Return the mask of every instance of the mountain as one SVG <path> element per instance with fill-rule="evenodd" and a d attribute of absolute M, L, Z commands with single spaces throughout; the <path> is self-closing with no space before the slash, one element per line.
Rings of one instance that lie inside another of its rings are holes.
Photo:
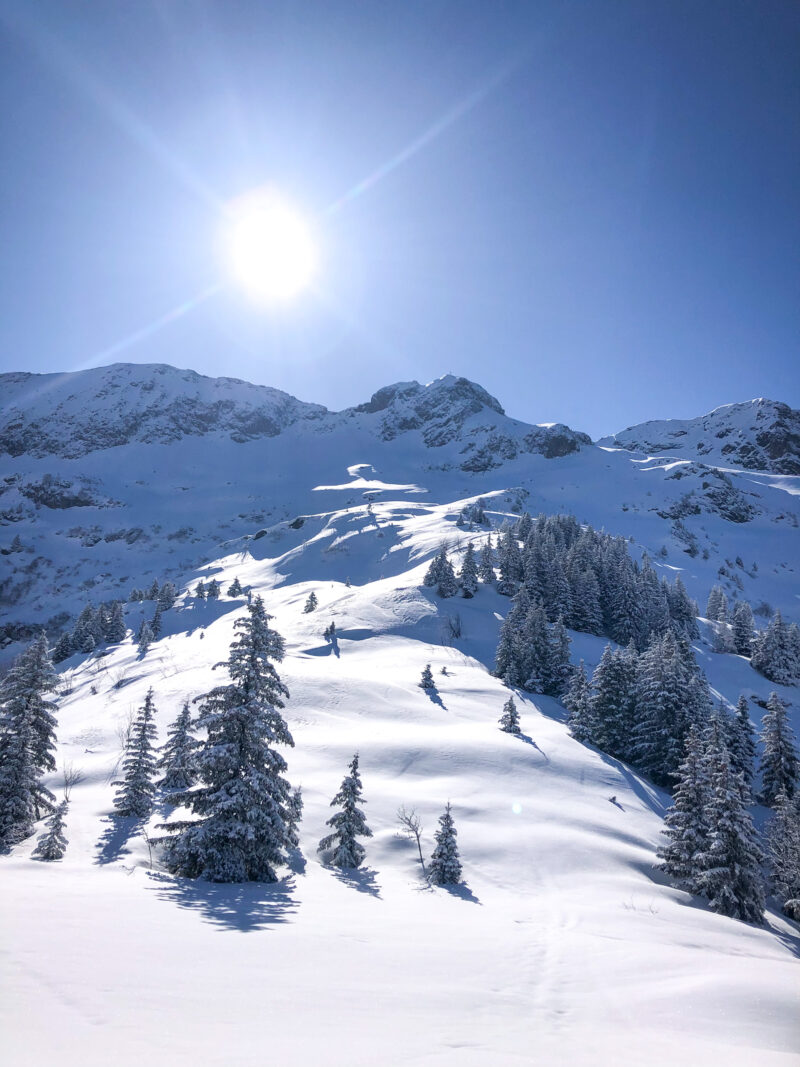
<path fill-rule="evenodd" d="M 36 862 L 32 837 L 0 857 L 4 907 L 0 908 L 0 1030 L 8 1063 L 132 1067 L 146 1059 L 187 1067 L 202 1063 L 323 1063 L 332 1067 L 508 1067 L 522 1063 L 599 1065 L 703 1062 L 786 1067 L 796 1059 L 797 928 L 771 901 L 763 928 L 716 915 L 655 868 L 669 795 L 629 765 L 569 736 L 564 706 L 551 697 L 515 690 L 523 734 L 513 738 L 496 727 L 509 690 L 492 672 L 499 630 L 511 601 L 489 582 L 471 598 L 440 599 L 422 578 L 443 541 L 456 564 L 527 511 L 566 514 L 623 538 L 636 562 L 646 552 L 659 579 L 679 576 L 703 606 L 714 583 L 756 608 L 760 625 L 776 606 L 797 619 L 800 559 L 799 478 L 713 462 L 711 455 L 657 456 L 599 443 L 560 424 L 539 426 L 510 419 L 487 391 L 461 377 L 390 385 L 359 406 L 336 413 L 263 387 L 171 369 L 118 366 L 63 376 L 6 375 L 1 386 L 0 603 L 5 663 L 45 621 L 54 638 L 82 609 L 171 578 L 177 602 L 161 616 L 161 634 L 143 654 L 133 636 L 155 613 L 152 600 L 124 604 L 125 639 L 59 663 L 57 769 L 46 782 L 60 796 L 65 768 L 77 773 L 66 816 L 67 855 L 57 863 Z M 247 604 L 234 579 L 263 599 L 286 649 L 277 668 L 290 693 L 284 711 L 295 745 L 284 747 L 290 781 L 305 797 L 299 844 L 275 884 L 220 885 L 170 876 L 159 864 L 160 825 L 171 813 L 164 797 L 150 821 L 116 818 L 112 802 L 132 715 L 153 688 L 159 743 L 182 706 L 227 680 L 221 667 Z M 354 753 L 359 753 L 370 836 L 363 868 L 340 872 L 317 854 L 334 795 Z M 701 617 L 694 652 L 717 702 L 733 705 L 743 692 L 757 725 L 771 690 L 781 693 L 797 728 L 797 688 L 770 683 L 743 656 L 713 652 L 711 626 Z M 438 819 L 449 800 L 457 828 L 465 883 L 445 890 L 425 884 L 415 845 L 399 832 L 398 807 L 417 810 L 427 863 Z M 571 661 L 596 667 L 607 639 L 571 630 Z M 222 584 L 219 600 L 196 597 L 198 579 Z M 430 693 L 417 684 L 428 663 L 437 687 Z"/>
<path fill-rule="evenodd" d="M 703 416 L 687 420 L 672 419 L 651 421 L 636 425 L 599 441 L 600 445 L 618 447 L 645 454 L 696 458 L 707 464 L 788 475 L 800 475 L 800 411 L 778 402 L 760 398 L 746 403 L 724 405 Z"/>

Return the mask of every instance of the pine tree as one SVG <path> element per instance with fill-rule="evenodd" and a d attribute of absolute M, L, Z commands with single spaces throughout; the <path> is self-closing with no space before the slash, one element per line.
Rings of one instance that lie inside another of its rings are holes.
<path fill-rule="evenodd" d="M 365 850 L 356 837 L 372 837 L 372 832 L 366 822 L 365 814 L 357 805 L 364 802 L 362 794 L 362 785 L 359 773 L 359 757 L 357 752 L 349 765 L 350 774 L 344 778 L 339 790 L 331 802 L 331 806 L 338 806 L 342 808 L 325 823 L 332 828 L 332 832 L 321 840 L 318 847 L 320 854 L 333 850 L 330 862 L 335 866 L 342 868 L 358 868 L 364 860 Z"/>
<path fill-rule="evenodd" d="M 173 582 L 168 580 L 163 583 L 160 588 L 157 599 L 157 603 L 162 612 L 172 609 L 177 598 L 177 590 Z"/>
<path fill-rule="evenodd" d="M 772 885 L 784 913 L 795 919 L 800 919 L 800 793 L 790 799 L 785 793 L 779 792 L 775 798 L 775 815 L 768 821 L 766 830 L 767 852 Z"/>
<path fill-rule="evenodd" d="M 763 717 L 761 738 L 764 748 L 759 770 L 762 776 L 762 802 L 770 807 L 779 793 L 783 793 L 790 798 L 794 796 L 800 775 L 800 765 L 795 738 L 786 713 L 786 707 L 776 692 L 772 692 L 767 703 L 767 712 Z"/>
<path fill-rule="evenodd" d="M 499 721 L 500 729 L 504 732 L 517 735 L 521 734 L 519 714 L 513 696 L 510 696 L 503 707 L 503 712 Z"/>
<path fill-rule="evenodd" d="M 568 726 L 571 736 L 579 741 L 593 743 L 594 729 L 592 710 L 592 691 L 587 676 L 583 659 L 573 673 L 568 687 L 562 699 L 563 704 L 569 712 L 568 721 Z"/>
<path fill-rule="evenodd" d="M 157 766 L 165 773 L 159 784 L 167 794 L 191 789 L 196 780 L 196 774 L 194 766 L 194 758 L 199 744 L 193 737 L 189 702 L 186 701 L 177 717 L 167 730 L 167 740 L 164 745 Z"/>
<path fill-rule="evenodd" d="M 54 810 L 46 824 L 47 828 L 46 832 L 41 835 L 31 857 L 44 861 L 53 861 L 62 859 L 66 851 L 68 841 L 64 833 L 64 821 L 68 806 L 66 801 L 62 801 Z"/>
<path fill-rule="evenodd" d="M 464 598 L 472 598 L 478 590 L 478 569 L 475 557 L 473 544 L 470 542 L 467 546 L 462 563 L 459 579 L 459 582 Z"/>
<path fill-rule="evenodd" d="M 548 635 L 549 655 L 549 661 L 547 667 L 547 685 L 546 692 L 550 695 L 558 697 L 562 696 L 568 686 L 572 671 L 570 660 L 570 647 L 571 641 L 565 628 L 563 618 L 559 617 L 555 623 L 550 627 Z"/>
<path fill-rule="evenodd" d="M 53 659 L 54 663 L 61 663 L 72 655 L 74 651 L 72 639 L 72 635 L 69 631 L 65 631 L 59 638 L 55 646 L 53 653 Z"/>
<path fill-rule="evenodd" d="M 248 616 L 235 622 L 236 635 L 227 662 L 230 684 L 217 686 L 201 699 L 197 727 L 207 733 L 194 761 L 200 785 L 173 798 L 188 807 L 199 817 L 196 821 L 167 824 L 165 828 L 175 836 L 165 842 L 164 858 L 167 868 L 174 873 L 218 882 L 277 881 L 276 867 L 286 862 L 286 849 L 298 844 L 294 828 L 291 787 L 285 777 L 287 765 L 276 746 L 295 744 L 280 711 L 288 694 L 272 663 L 283 659 L 285 642 L 269 625 L 270 618 L 260 597 L 256 596 L 248 607 Z"/>
<path fill-rule="evenodd" d="M 145 599 L 153 601 L 157 600 L 160 592 L 158 580 L 155 577 L 145 596 Z"/>
<path fill-rule="evenodd" d="M 458 884 L 461 880 L 462 870 L 456 838 L 457 834 L 452 816 L 450 803 L 448 801 L 445 811 L 439 818 L 439 828 L 434 834 L 436 845 L 432 854 L 428 871 L 429 882 L 440 885 Z"/>
<path fill-rule="evenodd" d="M 663 637 L 654 639 L 648 649 L 639 659 L 636 689 L 636 724 L 633 731 L 632 755 L 638 766 L 656 782 L 667 785 L 680 764 L 686 736 L 694 718 L 692 711 L 693 697 L 691 685 L 692 677 L 687 672 L 674 634 L 669 630 Z"/>
<path fill-rule="evenodd" d="M 593 674 L 590 719 L 593 735 L 590 739 L 592 743 L 619 758 L 629 758 L 633 750 L 635 729 L 637 725 L 637 685 L 638 659 L 632 643 L 627 650 L 615 650 L 609 645 L 605 648 L 600 661 Z"/>
<path fill-rule="evenodd" d="M 195 597 L 201 600 L 205 600 L 207 595 L 206 592 L 206 588 L 202 579 L 197 583 L 195 590 Z"/>
<path fill-rule="evenodd" d="M 227 590 L 227 596 L 234 598 L 241 597 L 243 593 L 243 590 L 237 575 Z"/>
<path fill-rule="evenodd" d="M 289 804 L 289 813 L 288 824 L 290 832 L 296 842 L 300 822 L 302 818 L 304 803 L 302 793 L 302 787 L 298 786 L 291 792 Z"/>
<path fill-rule="evenodd" d="M 698 856 L 700 870 L 697 880 L 697 888 L 708 897 L 712 911 L 747 922 L 759 923 L 763 920 L 764 898 L 761 870 L 762 855 L 751 818 L 741 799 L 742 785 L 732 771 L 727 751 L 723 746 L 709 756 L 710 791 L 706 814 L 708 828 L 707 843 Z"/>
<path fill-rule="evenodd" d="M 49 656 L 46 635 L 42 633 L 17 658 L 0 685 L 0 850 L 31 836 L 36 821 L 46 812 L 52 811 L 55 798 L 42 782 L 42 775 L 55 769 L 56 726 L 55 703 L 47 699 L 47 694 L 55 691 L 58 679 Z"/>
<path fill-rule="evenodd" d="M 139 653 L 143 656 L 148 650 L 154 638 L 151 626 L 147 620 L 143 620 L 137 633 L 137 644 Z"/>
<path fill-rule="evenodd" d="M 422 672 L 421 679 L 418 686 L 427 690 L 435 689 L 435 682 L 432 673 L 430 664 L 427 664 Z"/>
<path fill-rule="evenodd" d="M 212 579 L 206 587 L 206 598 L 210 600 L 215 600 L 219 598 L 221 591 L 220 583 L 216 579 Z"/>
<path fill-rule="evenodd" d="M 139 710 L 132 726 L 130 738 L 123 762 L 123 779 L 111 783 L 120 787 L 113 801 L 118 815 L 126 817 L 148 818 L 152 811 L 156 791 L 155 780 L 157 763 L 155 753 L 156 726 L 154 720 L 155 711 L 152 688 L 147 692 L 144 704 Z"/>
<path fill-rule="evenodd" d="M 440 581 L 443 565 L 447 560 L 447 547 L 446 543 L 442 543 L 437 554 L 433 558 L 423 579 L 423 584 L 427 587 L 434 587 L 438 585 Z"/>
<path fill-rule="evenodd" d="M 91 605 L 86 605 L 79 615 L 72 635 L 73 648 L 76 652 L 89 653 L 95 649 L 100 640 L 99 619 L 95 610 Z"/>
<path fill-rule="evenodd" d="M 436 590 L 437 595 L 441 598 L 450 598 L 456 595 L 459 587 L 452 564 L 445 553 L 440 560 Z"/>
<path fill-rule="evenodd" d="M 785 624 L 779 611 L 777 611 L 766 628 L 753 639 L 751 665 L 770 680 L 783 685 L 790 685 L 796 680 L 800 671 L 789 626 Z"/>
<path fill-rule="evenodd" d="M 732 619 L 732 638 L 735 651 L 738 655 L 751 656 L 755 628 L 752 610 L 746 601 L 738 601 L 734 609 Z"/>
<path fill-rule="evenodd" d="M 336 636 L 336 628 L 335 623 L 332 619 L 329 625 L 323 632 L 324 639 L 333 642 Z"/>
<path fill-rule="evenodd" d="M 727 599 L 723 588 L 719 585 L 714 585 L 709 595 L 706 610 L 706 618 L 713 621 L 716 621 L 727 616 Z"/>
<path fill-rule="evenodd" d="M 154 639 L 159 639 L 162 634 L 162 612 L 159 604 L 157 602 L 153 617 L 150 623 L 150 628 Z"/>
<path fill-rule="evenodd" d="M 491 544 L 491 537 L 488 537 L 486 542 L 482 547 L 479 556 L 478 574 L 480 581 L 486 584 L 492 584 L 495 579 L 493 552 Z"/>
<path fill-rule="evenodd" d="M 752 803 L 752 788 L 754 776 L 756 748 L 755 731 L 749 713 L 747 697 L 741 693 L 737 703 L 735 716 L 733 720 L 735 727 L 728 745 L 732 768 L 734 773 L 741 776 L 744 787 L 743 800 L 746 805 Z"/>
<path fill-rule="evenodd" d="M 312 590 L 309 594 L 304 606 L 303 611 L 305 613 L 311 613 L 315 611 L 318 605 L 318 600 L 315 592 Z"/>
<path fill-rule="evenodd" d="M 691 893 L 699 892 L 700 856 L 708 847 L 708 828 L 706 812 L 710 799 L 710 784 L 705 743 L 696 727 L 692 727 L 687 738 L 685 754 L 677 773 L 678 782 L 672 807 L 666 813 L 664 834 L 668 841 L 659 848 L 660 868 Z"/>
<path fill-rule="evenodd" d="M 116 644 L 124 641 L 127 633 L 124 617 L 123 607 L 121 601 L 114 601 L 111 607 L 104 636 L 108 642 Z"/>

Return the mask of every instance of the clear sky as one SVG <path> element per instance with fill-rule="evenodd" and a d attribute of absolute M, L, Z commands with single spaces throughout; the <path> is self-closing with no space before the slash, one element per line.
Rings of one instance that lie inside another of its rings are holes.
<path fill-rule="evenodd" d="M 762 395 L 800 406 L 800 5 L 794 0 L 607 0 L 282 2 L 278 0 L 0 0 L 0 233 L 0 370 L 62 371 L 119 361 L 159 362 L 266 383 L 333 408 L 359 403 L 388 382 L 460 373 L 481 383 L 515 416 L 530 421 L 563 421 L 597 436 L 649 418 L 693 416 L 720 404 Z M 223 206 L 235 196 L 266 183 L 279 189 L 311 220 L 322 252 L 314 287 L 278 307 L 255 305 L 225 274 L 218 251 Z"/>

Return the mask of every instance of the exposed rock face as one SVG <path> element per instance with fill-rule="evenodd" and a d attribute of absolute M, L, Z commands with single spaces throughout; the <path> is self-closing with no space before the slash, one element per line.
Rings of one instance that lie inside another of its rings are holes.
<path fill-rule="evenodd" d="M 689 420 L 670 420 L 652 421 L 637 425 L 599 441 L 599 445 L 610 445 L 648 454 L 673 454 L 681 457 L 702 459 L 707 464 L 773 472 L 788 475 L 800 475 L 800 412 L 782 403 L 761 398 L 748 402 L 720 407 L 701 417 Z"/>

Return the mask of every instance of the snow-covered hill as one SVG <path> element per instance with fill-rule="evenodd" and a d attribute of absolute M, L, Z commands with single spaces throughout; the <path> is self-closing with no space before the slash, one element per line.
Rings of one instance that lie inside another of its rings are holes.
<path fill-rule="evenodd" d="M 31 838 L 0 859 L 0 1023 L 4 1063 L 28 1067 L 55 1059 L 70 1065 L 199 1064 L 463 1067 L 705 1063 L 786 1067 L 798 1062 L 797 927 L 770 909 L 763 929 L 712 914 L 702 901 L 672 887 L 653 867 L 668 796 L 629 767 L 569 737 L 561 705 L 547 697 L 520 695 L 523 739 L 502 734 L 496 724 L 508 692 L 489 671 L 508 599 L 483 585 L 473 599 L 441 600 L 421 584 L 426 565 L 444 539 L 457 551 L 486 534 L 457 524 L 459 514 L 483 496 L 494 529 L 521 510 L 563 512 L 630 539 L 634 558 L 647 549 L 659 574 L 680 577 L 702 604 L 716 581 L 734 596 L 798 614 L 798 477 L 746 470 L 722 472 L 693 458 L 652 460 L 560 427 L 533 427 L 507 418 L 495 399 L 462 378 L 388 387 L 359 408 L 335 414 L 256 387 L 189 377 L 185 388 L 216 416 L 205 426 L 170 422 L 185 405 L 184 372 L 154 369 L 154 405 L 133 385 L 129 409 L 124 381 L 147 382 L 147 370 L 109 369 L 70 377 L 56 405 L 39 379 L 20 380 L 12 417 L 3 390 L 4 421 L 26 448 L 2 456 L 2 608 L 7 622 L 23 627 L 171 576 L 181 595 L 163 618 L 163 634 L 142 657 L 130 637 L 154 605 L 126 605 L 127 640 L 93 655 L 75 655 L 60 665 L 59 762 L 80 770 L 67 817 L 68 852 L 61 863 L 36 863 Z M 160 740 L 182 704 L 216 685 L 244 600 L 237 596 L 204 603 L 190 595 L 198 577 L 241 582 L 263 596 L 288 649 L 279 672 L 291 691 L 286 713 L 296 746 L 287 753 L 290 780 L 305 793 L 300 848 L 276 885 L 216 886 L 169 877 L 152 857 L 145 828 L 113 819 L 112 799 L 126 724 L 153 686 Z M 366 869 L 345 877 L 322 865 L 316 852 L 336 789 L 354 752 L 359 751 L 370 825 Z M 415 807 L 423 819 L 425 851 L 447 800 L 453 803 L 466 884 L 453 891 L 425 887 L 413 845 L 398 835 L 397 806 Z M 695 651 L 717 698 L 732 704 L 745 691 L 754 715 L 775 687 L 797 715 L 797 689 L 772 685 L 739 656 L 711 653 L 705 622 Z M 226 392 L 271 412 L 276 431 L 244 433 L 238 407 L 217 408 Z M 130 409 L 140 418 L 124 445 L 90 435 Z M 573 632 L 571 658 L 597 664 L 606 640 Z M 417 685 L 423 665 L 431 663 L 439 694 L 434 700 Z M 313 589 L 320 606 L 307 615 L 302 608 Z M 10 626 L 6 657 L 21 646 Z M 333 619 L 337 641 L 322 638 Z"/>
<path fill-rule="evenodd" d="M 708 464 L 793 475 L 800 475 L 800 412 L 785 404 L 761 398 L 749 402 L 720 406 L 704 416 L 687 420 L 672 419 L 651 421 L 631 427 L 600 441 L 600 445 L 614 445 L 636 452 L 699 459 Z"/>

